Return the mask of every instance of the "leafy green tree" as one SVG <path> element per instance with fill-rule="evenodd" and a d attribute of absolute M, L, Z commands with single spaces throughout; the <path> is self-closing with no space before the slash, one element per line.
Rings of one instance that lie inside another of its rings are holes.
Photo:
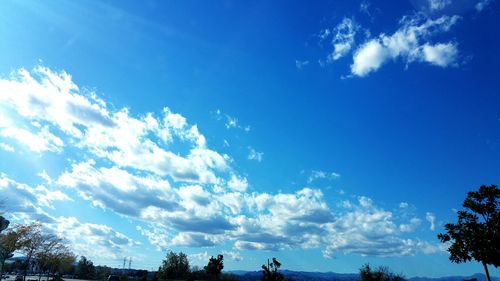
<path fill-rule="evenodd" d="M 278 271 L 281 266 L 281 264 L 277 259 L 273 257 L 271 264 L 268 259 L 267 266 L 262 264 L 262 270 L 263 275 L 261 279 L 261 281 L 284 281 L 286 280 L 283 274 Z"/>
<path fill-rule="evenodd" d="M 218 258 L 211 257 L 207 265 L 204 269 L 207 274 L 214 277 L 218 280 L 222 270 L 224 268 L 223 261 L 223 256 L 224 255 L 220 254 L 216 257 Z"/>
<path fill-rule="evenodd" d="M 471 261 L 473 259 L 482 263 L 488 281 L 491 281 L 487 265 L 500 266 L 500 191 L 496 185 L 482 185 L 478 191 L 469 192 L 463 203 L 463 210 L 457 211 L 458 220 L 456 224 L 450 223 L 445 225 L 446 233 L 437 234 L 442 243 L 450 243 L 448 250 L 450 254 L 449 258 L 452 262 L 459 263 Z"/>
<path fill-rule="evenodd" d="M 187 257 L 187 255 L 181 252 L 178 254 L 170 251 L 162 262 L 162 265 L 158 268 L 157 278 L 161 281 L 172 279 L 184 279 L 188 277 L 189 273 L 189 263 Z"/>
<path fill-rule="evenodd" d="M 386 267 L 381 266 L 376 269 L 372 269 L 370 265 L 368 264 L 364 264 L 360 269 L 360 281 L 405 281 L 404 276 L 397 274 L 393 273 Z"/>
<path fill-rule="evenodd" d="M 84 256 L 81 256 L 76 267 L 76 271 L 75 273 L 78 279 L 82 279 L 91 280 L 95 279 L 96 275 L 96 270 L 94 265 L 92 261 L 88 259 Z"/>

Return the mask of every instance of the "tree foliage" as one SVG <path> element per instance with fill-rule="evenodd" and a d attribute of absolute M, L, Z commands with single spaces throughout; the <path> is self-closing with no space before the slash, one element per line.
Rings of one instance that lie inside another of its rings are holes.
<path fill-rule="evenodd" d="M 10 221 L 6 219 L 2 216 L 0 216 L 0 233 L 4 231 L 6 229 L 7 229 L 10 223 Z"/>
<path fill-rule="evenodd" d="M 157 275 L 158 279 L 162 281 L 169 279 L 185 279 L 189 274 L 189 263 L 187 257 L 187 255 L 181 252 L 177 254 L 171 251 L 170 251 L 162 262 L 162 265 L 159 267 Z"/>
<path fill-rule="evenodd" d="M 209 260 L 208 264 L 204 268 L 206 273 L 211 276 L 216 277 L 214 278 L 219 279 L 219 277 L 223 268 L 224 268 L 223 261 L 223 256 L 224 255 L 220 254 L 216 257 L 218 258 L 214 258 L 213 255 Z"/>
<path fill-rule="evenodd" d="M 500 232 L 500 191 L 496 185 L 487 186 L 483 185 L 476 191 L 469 192 L 463 203 L 463 210 L 457 211 L 458 220 L 456 224 L 450 223 L 445 225 L 446 233 L 437 234 L 442 243 L 450 243 L 448 250 L 450 254 L 449 258 L 452 262 L 459 263 L 475 260 L 483 264 L 487 279 L 490 280 L 487 265 L 500 266 Z"/>
<path fill-rule="evenodd" d="M 261 281 L 284 281 L 286 280 L 283 274 L 278 271 L 281 266 L 281 264 L 277 259 L 273 257 L 271 264 L 268 259 L 267 266 L 262 264 L 262 270 L 263 275 L 261 279 Z"/>
<path fill-rule="evenodd" d="M 82 279 L 89 280 L 95 279 L 96 275 L 96 270 L 94 265 L 92 261 L 88 259 L 84 256 L 81 256 L 76 266 L 76 271 L 75 273 L 78 279 Z"/>
<path fill-rule="evenodd" d="M 368 264 L 364 264 L 360 269 L 360 281 L 403 281 L 405 280 L 403 275 L 393 273 L 386 267 L 381 266 L 375 269 L 371 269 L 373 268 Z"/>
<path fill-rule="evenodd" d="M 16 250 L 17 238 L 16 240 L 17 235 L 12 231 L 5 233 L 1 233 L 9 227 L 10 221 L 6 219 L 2 216 L 0 216 L 0 267 L 1 265 L 0 272 L 0 280 L 4 271 L 5 261 L 13 256 L 13 252 Z"/>

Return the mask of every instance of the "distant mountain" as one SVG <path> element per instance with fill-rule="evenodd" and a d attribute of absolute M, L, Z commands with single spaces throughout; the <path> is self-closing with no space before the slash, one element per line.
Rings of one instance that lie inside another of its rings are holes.
<path fill-rule="evenodd" d="M 354 281 L 358 280 L 359 276 L 357 273 L 347 273 L 347 274 L 331 272 L 308 272 L 298 271 L 282 270 L 281 272 L 285 275 L 288 280 L 295 281 Z M 449 276 L 437 278 L 417 277 L 408 278 L 407 281 L 458 281 L 469 280 L 475 278 L 479 281 L 486 281 L 485 275 L 479 273 L 469 276 Z M 236 270 L 227 272 L 237 275 L 241 281 L 259 281 L 262 275 L 262 271 L 248 271 Z M 500 278 L 496 277 L 491 277 L 491 281 L 500 281 Z"/>
<path fill-rule="evenodd" d="M 476 274 L 469 276 L 447 276 L 438 278 L 418 277 L 409 278 L 408 281 L 456 281 L 469 280 L 475 278 L 479 281 L 486 281 L 486 277 L 485 274 L 477 273 Z M 500 281 L 500 277 L 496 277 L 490 276 L 492 281 Z"/>

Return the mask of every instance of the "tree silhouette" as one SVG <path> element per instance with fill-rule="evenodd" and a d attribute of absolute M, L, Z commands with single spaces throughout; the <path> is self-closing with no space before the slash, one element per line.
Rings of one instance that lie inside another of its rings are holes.
<path fill-rule="evenodd" d="M 223 255 L 219 254 L 216 259 L 213 256 L 210 258 L 208 263 L 206 267 L 205 265 L 205 272 L 209 275 L 213 276 L 218 280 L 222 270 L 224 268 L 223 261 Z"/>
<path fill-rule="evenodd" d="M 169 252 L 166 257 L 167 258 L 162 261 L 162 265 L 159 267 L 157 275 L 159 280 L 163 281 L 169 279 L 182 279 L 187 277 L 189 273 L 189 263 L 187 257 L 187 255 L 181 252 L 178 254 L 173 252 Z"/>
<path fill-rule="evenodd" d="M 438 238 L 444 243 L 452 243 L 448 249 L 450 254 L 449 258 L 452 262 L 459 263 L 466 262 L 473 259 L 482 263 L 488 281 L 491 281 L 487 265 L 493 264 L 497 268 L 500 264 L 500 191 L 495 184 L 488 186 L 482 185 L 478 191 L 469 192 L 463 203 L 464 210 L 457 211 L 458 221 L 456 224 L 449 223 L 444 226 L 447 233 L 442 233 L 438 234 Z"/>
<path fill-rule="evenodd" d="M 266 265 L 262 265 L 263 275 L 261 279 L 261 281 L 284 281 L 286 280 L 283 274 L 278 271 L 281 265 L 281 264 L 277 259 L 273 257 L 272 259 L 272 263 L 267 262 L 267 267 Z"/>
<path fill-rule="evenodd" d="M 7 229 L 10 223 L 10 221 L 6 219 L 2 216 L 0 214 L 0 233 L 6 229 Z"/>
<path fill-rule="evenodd" d="M 3 275 L 4 268 L 5 264 L 5 261 L 13 256 L 13 253 L 16 249 L 17 245 L 18 235 L 14 231 L 10 231 L 6 233 L 1 233 L 8 228 L 10 222 L 2 216 L 0 216 L 0 267 L 1 265 L 0 272 L 0 280 Z"/>
<path fill-rule="evenodd" d="M 403 276 L 399 274 L 395 274 L 393 273 L 386 267 L 381 266 L 376 269 L 372 269 L 370 265 L 368 264 L 364 264 L 360 269 L 360 281 L 403 281 L 405 280 Z"/>
<path fill-rule="evenodd" d="M 93 262 L 85 257 L 86 256 L 81 256 L 76 267 L 76 272 L 75 272 L 78 279 L 84 279 L 88 280 L 91 279 L 95 279 L 96 271 Z"/>

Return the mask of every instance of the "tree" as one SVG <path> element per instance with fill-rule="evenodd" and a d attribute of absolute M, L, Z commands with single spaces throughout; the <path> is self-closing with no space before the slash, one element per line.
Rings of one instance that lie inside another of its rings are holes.
<path fill-rule="evenodd" d="M 169 279 L 182 279 L 187 277 L 189 273 L 189 263 L 187 257 L 187 255 L 181 252 L 178 254 L 170 251 L 162 262 L 162 265 L 159 267 L 157 275 L 158 279 L 162 281 Z"/>
<path fill-rule="evenodd" d="M 444 243 L 450 243 L 448 250 L 450 254 L 449 258 L 452 262 L 459 263 L 471 261 L 473 259 L 481 263 L 484 268 L 487 280 L 491 281 L 487 265 L 493 265 L 497 268 L 500 264 L 500 230 L 500 191 L 496 185 L 482 185 L 478 191 L 469 192 L 462 205 L 464 209 L 457 212 L 458 220 L 456 224 L 449 223 L 444 226 L 447 233 L 442 233 L 438 234 L 438 238 Z"/>
<path fill-rule="evenodd" d="M 283 274 L 278 271 L 281 266 L 281 264 L 277 259 L 273 257 L 272 259 L 272 263 L 267 262 L 267 267 L 266 265 L 262 265 L 263 273 L 262 271 L 263 275 L 260 281 L 284 281 L 286 280 Z"/>
<path fill-rule="evenodd" d="M 360 269 L 360 281 L 405 281 L 404 276 L 403 276 L 399 274 L 395 274 L 393 273 L 386 267 L 381 266 L 374 270 L 371 268 L 369 264 L 364 264 Z"/>
<path fill-rule="evenodd" d="M 224 255 L 220 254 L 216 257 L 218 258 L 211 257 L 207 265 L 204 269 L 207 274 L 214 277 L 218 280 L 222 270 L 224 268 L 223 261 L 223 256 Z"/>
<path fill-rule="evenodd" d="M 96 275 L 97 279 L 103 281 L 107 280 L 108 276 L 111 275 L 111 269 L 107 266 L 97 266 L 95 267 L 96 271 Z"/>
<path fill-rule="evenodd" d="M 66 271 L 71 268 L 71 266 L 75 259 L 74 255 L 70 251 L 66 245 L 64 244 L 64 240 L 52 234 L 46 234 L 42 236 L 42 242 L 39 246 L 35 254 L 37 264 L 40 270 L 39 275 L 39 281 L 41 280 L 42 273 L 46 273 L 48 280 L 51 274 L 61 273 Z"/>
<path fill-rule="evenodd" d="M 10 223 L 10 221 L 6 219 L 2 216 L 0 214 L 0 233 L 6 229 L 7 229 Z"/>
<path fill-rule="evenodd" d="M 81 256 L 76 267 L 76 275 L 78 279 L 84 279 L 88 280 L 91 279 L 95 279 L 96 275 L 96 271 L 93 262 L 85 257 L 86 256 Z"/>
<path fill-rule="evenodd" d="M 39 250 L 43 242 L 43 237 L 41 231 L 41 225 L 38 223 L 33 223 L 28 225 L 19 225 L 16 229 L 19 235 L 18 249 L 25 257 L 25 261 L 23 265 L 23 280 L 25 281 L 28 270 L 32 262 L 35 255 Z"/>
<path fill-rule="evenodd" d="M 6 233 L 1 233 L 8 228 L 10 222 L 2 216 L 0 216 L 0 280 L 3 275 L 5 263 L 6 260 L 12 257 L 15 250 L 17 249 L 19 237 L 18 232 L 11 230 Z"/>

